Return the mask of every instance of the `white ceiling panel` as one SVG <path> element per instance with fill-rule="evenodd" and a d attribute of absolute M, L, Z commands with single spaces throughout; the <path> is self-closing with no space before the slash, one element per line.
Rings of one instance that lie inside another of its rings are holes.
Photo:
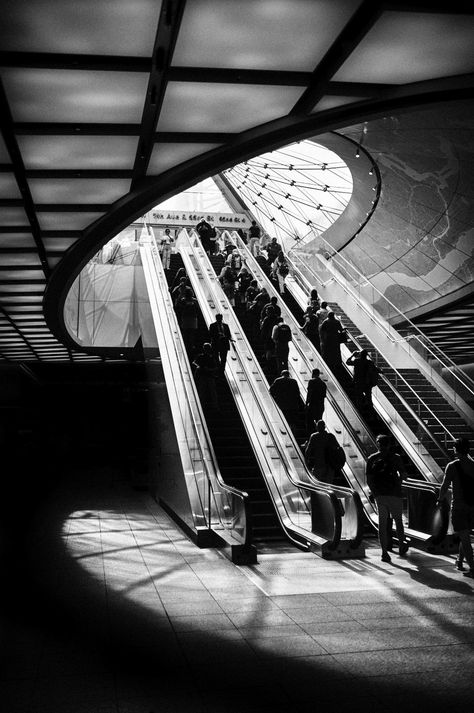
<path fill-rule="evenodd" d="M 77 238 L 69 238 L 60 237 L 56 238 L 43 238 L 43 244 L 46 250 L 46 251 L 59 250 L 64 250 L 64 251 L 68 249 L 77 242 Z"/>
<path fill-rule="evenodd" d="M 68 0 L 33 0 L 34 12 L 32 12 L 32 0 L 2 0 L 2 22 L 0 26 L 0 44 L 4 50 L 87 54 L 151 55 L 161 3 L 156 0 L 106 0 L 82 0 L 75 2 Z"/>
<path fill-rule="evenodd" d="M 92 213 L 88 212 L 82 213 L 76 213 L 70 212 L 66 213 L 56 212 L 39 212 L 38 217 L 39 223 L 42 230 L 82 230 L 104 214 L 102 213 Z M 42 240 L 46 245 L 46 238 Z M 56 244 L 56 238 L 53 243 Z"/>
<path fill-rule="evenodd" d="M 217 3 L 213 0 L 192 0 L 186 6 L 173 59 L 174 66 L 190 66 L 271 70 L 312 71 L 360 4 L 360 0 L 295 0 L 226 0 Z"/>
<path fill-rule="evenodd" d="M 0 198 L 11 198 L 16 199 L 21 197 L 17 182 L 13 173 L 0 173 Z"/>
<path fill-rule="evenodd" d="M 3 207 L 0 211 L 0 225 L 9 226 L 24 226 L 26 231 L 30 228 L 27 217 L 25 211 L 21 208 Z"/>
<path fill-rule="evenodd" d="M 391 83 L 408 83 L 474 71 L 474 17 L 465 15 L 385 12 L 332 79 L 339 81 L 378 82 Z"/>
<path fill-rule="evenodd" d="M 133 167 L 138 140 L 138 137 L 124 136 L 27 136 L 18 136 L 18 142 L 26 169 L 101 169 L 105 166 L 109 169 L 128 169 Z"/>
<path fill-rule="evenodd" d="M 14 120 L 28 122 L 140 122 L 142 114 L 148 78 L 146 74 L 121 72 L 32 69 L 8 69 L 2 69 L 1 74 Z"/>
<path fill-rule="evenodd" d="M 16 266 L 26 264 L 40 267 L 41 263 L 38 255 L 36 251 L 32 251 L 31 253 L 10 253 L 2 255 L 2 265 L 11 266 Z"/>
<path fill-rule="evenodd" d="M 3 139 L 1 135 L 0 136 L 0 163 L 10 163 L 10 157 L 7 150 Z"/>
<path fill-rule="evenodd" d="M 330 109 L 340 106 L 360 101 L 364 98 L 359 97 L 335 96 L 330 95 L 326 95 L 318 102 L 311 113 L 313 113 Z"/>
<path fill-rule="evenodd" d="M 288 113 L 299 98 L 303 90 L 299 87 L 290 87 L 249 85 L 170 82 L 167 88 L 158 127 L 159 131 L 207 131 L 240 132 L 256 125 L 270 121 Z"/>
<path fill-rule="evenodd" d="M 112 202 L 129 191 L 130 179 L 35 179 L 29 181 L 31 192 L 35 203 L 107 203 Z"/>
<path fill-rule="evenodd" d="M 16 247 L 20 248 L 29 247 L 35 247 L 35 242 L 31 233 L 0 233 L 0 248 L 9 248 Z"/>
<path fill-rule="evenodd" d="M 170 143 L 156 143 L 153 149 L 148 169 L 148 175 L 153 175 L 158 174 L 187 160 L 219 146 L 219 144 L 212 144 Z"/>

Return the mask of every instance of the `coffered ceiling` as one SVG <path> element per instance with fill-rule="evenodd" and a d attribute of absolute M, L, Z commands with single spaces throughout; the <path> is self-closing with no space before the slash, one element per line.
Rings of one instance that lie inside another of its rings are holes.
<path fill-rule="evenodd" d="M 106 241 L 153 205 L 204 178 L 245 159 L 294 140 L 409 107 L 474 95 L 474 5 L 470 2 L 339 0 L 136 0 L 3 0 L 0 46 L 0 358 L 8 361 L 91 359 L 77 352 L 64 330 L 62 307 L 68 288 L 81 266 Z"/>

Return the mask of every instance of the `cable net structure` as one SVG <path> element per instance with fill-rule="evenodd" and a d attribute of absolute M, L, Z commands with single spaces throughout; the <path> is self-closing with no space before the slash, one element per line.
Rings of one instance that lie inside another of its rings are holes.
<path fill-rule="evenodd" d="M 310 140 L 303 140 L 239 164 L 225 171 L 224 176 L 246 203 L 249 209 L 268 235 L 277 238 L 285 250 L 301 245 L 326 231 L 329 226 L 336 221 L 346 207 L 352 194 L 352 177 L 349 169 L 343 160 L 332 151 Z"/>

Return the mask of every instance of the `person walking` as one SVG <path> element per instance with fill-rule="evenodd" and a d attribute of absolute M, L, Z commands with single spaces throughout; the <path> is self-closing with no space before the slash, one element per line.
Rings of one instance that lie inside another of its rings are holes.
<path fill-rule="evenodd" d="M 217 313 L 215 322 L 210 324 L 209 329 L 210 342 L 213 350 L 214 356 L 219 365 L 222 372 L 224 372 L 228 353 L 230 349 L 230 344 L 234 341 L 231 336 L 229 326 L 223 322 L 223 314 Z"/>
<path fill-rule="evenodd" d="M 270 387 L 270 393 L 273 398 L 282 412 L 290 428 L 294 429 L 296 425 L 297 415 L 300 408 L 301 401 L 297 381 L 291 377 L 288 370 L 284 369 L 279 377 L 274 380 Z"/>
<path fill-rule="evenodd" d="M 262 310 L 261 315 L 261 320 L 263 320 L 267 314 L 270 308 L 276 316 L 281 317 L 281 309 L 278 304 L 278 300 L 276 296 L 272 296 L 267 304 L 265 304 Z"/>
<path fill-rule="evenodd" d="M 408 545 L 405 541 L 404 527 L 402 516 L 403 511 L 402 484 L 405 475 L 405 471 L 401 457 L 392 449 L 390 436 L 385 435 L 378 435 L 376 439 L 378 451 L 368 457 L 366 468 L 366 474 L 367 484 L 376 502 L 378 513 L 378 528 L 379 540 L 382 551 L 381 560 L 388 563 L 392 561 L 388 552 L 389 546 L 389 538 L 391 534 L 388 530 L 391 517 L 395 522 L 400 556 L 404 556 L 408 550 Z"/>
<path fill-rule="evenodd" d="M 463 575 L 474 579 L 474 567 L 473 550 L 469 534 L 474 527 L 474 461 L 470 454 L 470 444 L 468 438 L 460 438 L 455 440 L 454 445 L 455 460 L 448 463 L 440 490 L 437 505 L 447 498 L 449 488 L 452 487 L 451 506 L 451 514 L 453 529 L 460 539 L 460 548 L 458 561 L 462 555 L 468 564 L 469 570 Z M 462 558 L 461 565 L 456 568 L 462 567 Z"/>
<path fill-rule="evenodd" d="M 289 344 L 292 340 L 292 333 L 290 328 L 280 316 L 278 323 L 274 327 L 272 331 L 272 339 L 275 345 L 275 355 L 277 366 L 277 371 L 280 375 L 284 369 L 288 369 Z"/>
<path fill-rule="evenodd" d="M 327 389 L 326 385 L 320 377 L 320 370 L 316 367 L 312 372 L 312 377 L 308 382 L 305 406 L 306 424 L 308 438 L 313 432 L 315 427 L 315 423 L 321 420 L 324 412 L 324 402 L 326 397 Z"/>
<path fill-rule="evenodd" d="M 281 246 L 275 237 L 266 245 L 267 257 L 267 263 L 270 268 L 274 262 L 279 254 L 282 250 Z"/>
<path fill-rule="evenodd" d="M 195 227 L 195 229 L 200 239 L 202 245 L 206 253 L 210 254 L 211 248 L 211 236 L 213 229 L 211 225 L 203 218 L 202 218 Z"/>
<path fill-rule="evenodd" d="M 320 350 L 319 327 L 319 321 L 317 316 L 311 307 L 308 307 L 304 315 L 304 319 L 303 323 L 300 327 L 305 335 L 315 347 L 318 351 Z"/>
<path fill-rule="evenodd" d="M 311 435 L 305 447 L 304 453 L 306 462 L 313 474 L 317 479 L 329 484 L 334 482 L 336 474 L 336 469 L 330 461 L 329 453 L 337 451 L 340 447 L 334 434 L 330 433 L 326 430 L 326 423 L 322 420 L 318 420 L 316 424 L 316 429 Z"/>

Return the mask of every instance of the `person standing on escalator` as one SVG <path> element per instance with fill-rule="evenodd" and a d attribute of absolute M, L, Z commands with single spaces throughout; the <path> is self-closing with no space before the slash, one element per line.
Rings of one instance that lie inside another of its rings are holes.
<path fill-rule="evenodd" d="M 405 469 L 400 455 L 394 452 L 391 445 L 390 436 L 382 434 L 377 436 L 376 441 L 379 450 L 367 458 L 366 473 L 367 484 L 376 502 L 379 520 L 378 527 L 379 540 L 382 551 L 381 561 L 389 563 L 391 559 L 388 552 L 389 546 L 389 529 L 390 518 L 394 519 L 399 546 L 399 556 L 404 556 L 408 550 L 408 545 L 405 541 L 404 527 L 402 517 L 403 510 L 402 483 L 405 476 Z"/>

